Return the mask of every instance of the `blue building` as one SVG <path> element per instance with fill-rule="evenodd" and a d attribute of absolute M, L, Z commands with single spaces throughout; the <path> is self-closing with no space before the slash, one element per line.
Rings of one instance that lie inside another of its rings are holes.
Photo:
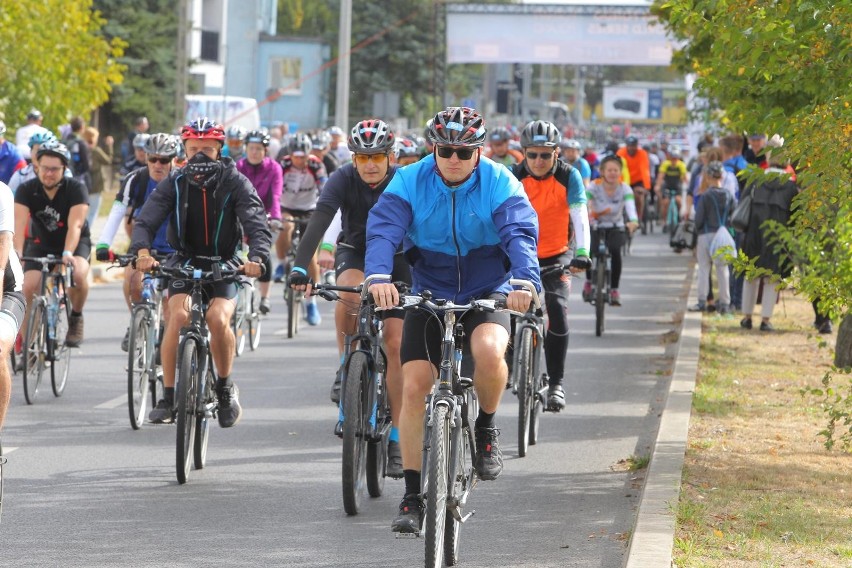
<path fill-rule="evenodd" d="M 261 122 L 266 125 L 278 122 L 288 123 L 292 130 L 325 127 L 328 121 L 329 70 L 320 68 L 330 60 L 330 48 L 317 39 L 280 37 L 275 35 L 277 20 L 277 2 L 273 0 L 189 0 L 186 8 L 192 31 L 186 36 L 189 60 L 195 62 L 188 71 L 198 88 L 195 94 L 253 98 L 257 101 Z"/>

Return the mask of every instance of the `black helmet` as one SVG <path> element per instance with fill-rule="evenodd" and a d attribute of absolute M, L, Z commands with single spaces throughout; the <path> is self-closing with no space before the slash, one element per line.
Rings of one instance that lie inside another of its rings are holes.
<path fill-rule="evenodd" d="M 354 153 L 367 154 L 374 154 L 387 153 L 393 151 L 395 146 L 396 138 L 389 126 L 384 121 L 377 119 L 369 119 L 358 122 L 354 125 L 348 138 L 348 149 Z"/>
<path fill-rule="evenodd" d="M 244 143 L 261 143 L 264 147 L 268 147 L 270 143 L 270 135 L 264 130 L 252 130 L 247 133 L 244 138 Z"/>
<path fill-rule="evenodd" d="M 332 135 L 328 132 L 324 130 L 319 130 L 312 133 L 311 138 L 313 149 L 324 150 L 329 147 L 332 141 Z"/>
<path fill-rule="evenodd" d="M 632 145 L 638 145 L 638 138 L 635 136 L 630 136 L 626 137 L 625 144 L 629 146 Z"/>
<path fill-rule="evenodd" d="M 561 139 L 561 135 L 557 127 L 552 122 L 536 120 L 529 123 L 523 128 L 520 141 L 523 148 L 540 146 L 545 147 L 556 147 Z"/>
<path fill-rule="evenodd" d="M 63 163 L 63 165 L 67 167 L 70 161 L 70 154 L 66 146 L 62 143 L 54 139 L 55 140 L 49 140 L 41 145 L 36 155 L 36 159 L 38 160 L 45 155 L 58 157 Z"/>
<path fill-rule="evenodd" d="M 288 153 L 292 155 L 298 152 L 304 153 L 306 155 L 310 153 L 313 147 L 313 146 L 309 137 L 306 133 L 298 132 L 290 138 L 288 145 Z"/>
<path fill-rule="evenodd" d="M 503 127 L 497 127 L 489 132 L 488 137 L 489 141 L 494 142 L 498 142 L 507 141 L 511 139 L 511 134 L 507 128 Z"/>
<path fill-rule="evenodd" d="M 486 131 L 483 117 L 474 109 L 467 107 L 447 107 L 426 124 L 428 136 L 435 144 L 442 144 L 446 145 L 480 147 L 485 143 Z"/>
<path fill-rule="evenodd" d="M 164 133 L 155 133 L 147 138 L 144 147 L 146 154 L 163 156 L 168 157 L 173 157 L 177 156 L 179 144 L 178 139 L 174 136 Z"/>

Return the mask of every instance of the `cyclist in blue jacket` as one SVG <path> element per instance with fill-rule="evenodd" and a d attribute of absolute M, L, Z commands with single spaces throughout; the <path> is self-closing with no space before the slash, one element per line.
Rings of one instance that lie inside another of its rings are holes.
<path fill-rule="evenodd" d="M 413 292 L 430 290 L 434 297 L 460 303 L 498 295 L 505 298 L 510 309 L 525 312 L 532 298 L 527 290 L 513 290 L 509 278 L 526 279 L 541 289 L 537 256 L 538 219 L 520 183 L 507 169 L 480 155 L 486 136 L 483 117 L 471 107 L 448 107 L 428 122 L 427 131 L 434 145 L 433 153 L 418 162 L 399 170 L 370 212 L 367 225 L 367 245 L 365 275 L 391 274 L 394 255 L 400 242 L 411 268 Z M 424 507 L 420 494 L 424 407 L 425 396 L 431 391 L 440 361 L 441 326 L 434 318 L 419 312 L 408 312 L 404 320 L 400 358 L 403 366 L 403 397 L 399 428 L 406 490 L 391 530 L 412 533 L 420 530 Z M 495 480 L 503 466 L 494 419 L 509 373 L 503 357 L 511 334 L 509 313 L 467 312 L 460 318 L 476 364 L 474 383 L 481 409 L 476 421 L 476 467 L 480 479 Z M 371 291 L 379 308 L 394 307 L 399 301 L 398 291 L 389 281 L 372 284 Z"/>

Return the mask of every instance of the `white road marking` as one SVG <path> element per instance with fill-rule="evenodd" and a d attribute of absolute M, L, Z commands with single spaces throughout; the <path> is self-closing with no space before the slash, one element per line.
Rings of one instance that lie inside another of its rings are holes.
<path fill-rule="evenodd" d="M 104 409 L 109 410 L 117 408 L 127 402 L 127 395 L 125 394 L 112 399 L 95 406 L 95 409 Z"/>

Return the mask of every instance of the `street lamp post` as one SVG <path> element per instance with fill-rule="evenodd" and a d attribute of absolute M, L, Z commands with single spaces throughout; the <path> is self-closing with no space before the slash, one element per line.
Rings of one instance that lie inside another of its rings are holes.
<path fill-rule="evenodd" d="M 349 119 L 348 115 L 349 107 L 350 65 L 351 28 L 352 0 L 341 0 L 340 12 L 338 58 L 335 118 L 335 123 L 346 131 L 348 127 Z"/>

